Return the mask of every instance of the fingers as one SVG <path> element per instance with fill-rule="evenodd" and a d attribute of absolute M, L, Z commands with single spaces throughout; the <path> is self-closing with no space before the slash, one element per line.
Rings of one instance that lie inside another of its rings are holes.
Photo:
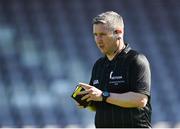
<path fill-rule="evenodd" d="M 88 93 L 87 95 L 84 96 L 80 99 L 83 100 L 84 100 L 90 97 Z"/>
<path fill-rule="evenodd" d="M 79 83 L 79 87 L 80 86 L 86 90 L 84 91 L 82 91 L 78 93 L 78 95 L 82 95 L 84 96 L 80 99 L 82 100 L 91 101 L 91 100 L 93 101 L 97 101 L 101 100 L 99 99 L 101 95 L 101 93 L 102 91 L 93 86 L 92 86 L 88 84 L 83 83 Z"/>
<path fill-rule="evenodd" d="M 91 92 L 92 85 L 91 87 L 90 85 L 83 83 L 79 83 L 79 87 L 80 86 L 86 90 L 84 91 L 82 91 L 77 94 L 79 95 L 83 95 Z"/>
<path fill-rule="evenodd" d="M 82 100 L 86 100 L 88 102 L 92 100 L 92 96 L 91 98 L 90 94 L 88 94 L 84 96 L 80 99 Z"/>
<path fill-rule="evenodd" d="M 83 109 L 84 107 L 85 106 L 78 105 L 79 110 L 80 109 Z"/>
<path fill-rule="evenodd" d="M 76 104 L 78 108 L 83 109 L 84 107 L 85 106 L 81 106 L 78 102 L 75 101 Z"/>
<path fill-rule="evenodd" d="M 79 82 L 81 83 L 78 84 L 86 90 L 90 89 L 91 88 L 93 87 L 88 84 Z"/>
<path fill-rule="evenodd" d="M 80 92 L 76 95 L 81 95 L 88 94 L 90 92 L 88 91 L 82 91 Z"/>
<path fill-rule="evenodd" d="M 93 92 L 92 89 L 90 89 L 88 90 L 79 92 L 77 95 L 81 95 L 90 94 Z"/>
<path fill-rule="evenodd" d="M 93 99 L 89 98 L 86 100 L 88 102 L 92 100 Z"/>
<path fill-rule="evenodd" d="M 81 100 L 83 100 L 89 101 L 93 100 L 94 97 L 93 96 L 97 95 L 95 94 L 97 93 L 94 92 L 90 93 L 82 97 Z M 86 99 L 87 99 L 88 100 L 86 100 Z"/>
<path fill-rule="evenodd" d="M 80 104 L 76 101 L 75 102 L 75 103 L 78 107 Z"/>

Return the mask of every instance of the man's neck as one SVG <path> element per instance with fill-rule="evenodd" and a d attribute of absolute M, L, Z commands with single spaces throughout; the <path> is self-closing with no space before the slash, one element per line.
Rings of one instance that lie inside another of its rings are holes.
<path fill-rule="evenodd" d="M 117 50 L 111 54 L 107 54 L 106 57 L 107 55 L 108 60 L 110 60 L 110 61 L 114 59 L 115 56 L 121 52 L 123 52 L 121 51 L 125 48 L 125 44 L 124 43 L 120 46 L 119 46 Z"/>

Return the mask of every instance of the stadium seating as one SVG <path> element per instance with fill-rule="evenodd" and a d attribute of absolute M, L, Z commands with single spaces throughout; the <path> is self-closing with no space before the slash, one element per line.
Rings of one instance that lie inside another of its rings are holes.
<path fill-rule="evenodd" d="M 97 0 L 22 0 L 0 0 L 0 93 L 0 127 L 90 127 L 94 127 L 93 123 L 94 113 L 86 110 L 79 110 L 70 96 L 78 82 L 84 82 L 88 83 L 90 77 L 93 64 L 101 55 L 95 44 L 92 33 L 92 18 L 103 11 L 112 10 L 119 12 L 124 17 L 125 25 L 125 41 L 129 43 L 133 48 L 145 53 L 150 61 L 152 70 L 152 104 L 153 110 L 152 119 L 153 127 L 179 127 L 180 119 L 179 103 L 180 96 L 179 92 L 180 76 L 180 47 L 179 40 L 180 26 L 179 22 L 180 18 L 180 0 L 166 0 L 166 2 L 162 0 L 113 0 L 109 1 Z"/>

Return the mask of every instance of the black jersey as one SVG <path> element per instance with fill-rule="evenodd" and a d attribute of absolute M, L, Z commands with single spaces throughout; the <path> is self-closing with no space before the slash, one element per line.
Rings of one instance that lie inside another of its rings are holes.
<path fill-rule="evenodd" d="M 114 93 L 121 93 L 130 92 L 130 91 L 144 94 L 148 96 L 148 102 L 145 107 L 141 108 L 126 108 L 118 106 L 104 102 L 94 102 L 92 103 L 96 106 L 95 125 L 98 128 L 104 127 L 107 128 L 112 128 L 116 127 L 121 128 L 130 128 L 132 127 L 137 128 L 142 127 L 147 128 L 151 127 L 151 114 L 150 95 L 151 75 L 150 70 L 149 63 L 145 56 L 133 50 L 132 51 L 128 44 L 125 49 L 120 53 L 116 55 L 114 59 L 110 61 L 105 57 L 100 58 L 94 65 L 90 82 L 90 85 L 92 85 L 103 91 L 108 91 Z"/>

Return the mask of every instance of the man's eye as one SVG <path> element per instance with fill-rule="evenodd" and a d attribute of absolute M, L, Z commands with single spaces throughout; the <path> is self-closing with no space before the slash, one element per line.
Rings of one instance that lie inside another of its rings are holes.
<path fill-rule="evenodd" d="M 94 37 L 102 37 L 108 35 L 103 33 L 101 34 L 94 34 Z"/>
<path fill-rule="evenodd" d="M 103 33 L 99 35 L 104 36 L 107 35 Z"/>

